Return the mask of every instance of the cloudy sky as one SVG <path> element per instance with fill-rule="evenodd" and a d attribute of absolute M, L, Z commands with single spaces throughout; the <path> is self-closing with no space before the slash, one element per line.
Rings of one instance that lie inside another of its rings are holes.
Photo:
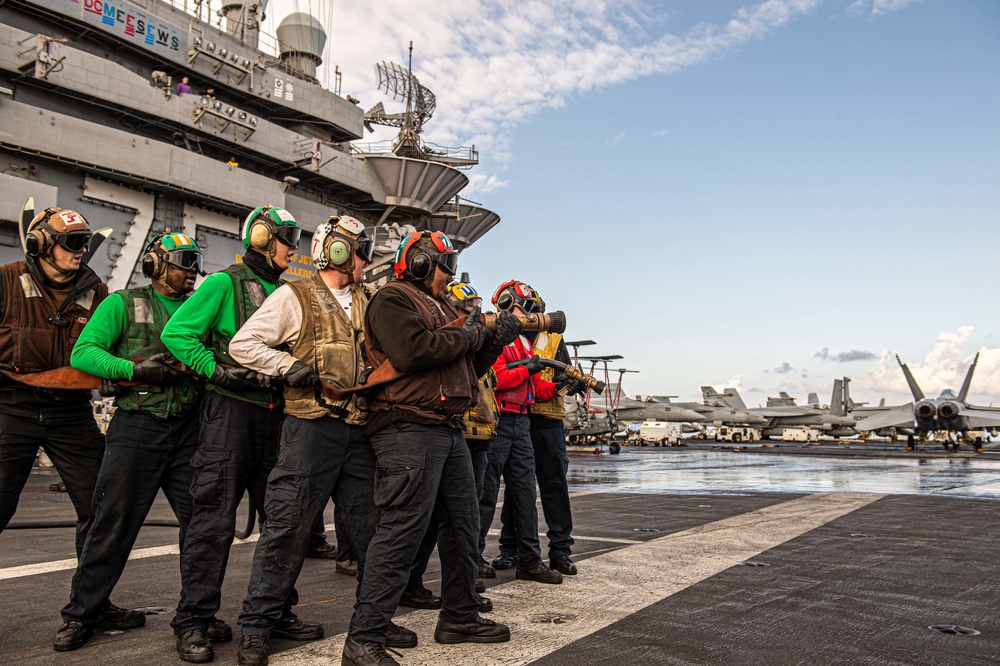
<path fill-rule="evenodd" d="M 784 389 L 803 400 L 809 390 L 828 397 L 835 377 L 850 376 L 856 400 L 902 402 L 910 398 L 893 354 L 908 362 L 927 394 L 960 385 L 971 356 L 983 351 L 971 397 L 982 402 L 1000 402 L 1000 308 L 995 306 L 1000 212 L 1000 4 L 992 0 L 767 0 L 762 2 L 719 0 L 492 0 L 352 0 L 271 0 L 267 28 L 292 11 L 309 11 L 330 28 L 322 79 L 332 86 L 334 64 L 343 72 L 343 93 L 358 97 L 365 109 L 382 100 L 390 111 L 399 107 L 375 89 L 375 61 L 406 63 L 408 44 L 414 43 L 414 73 L 438 98 L 437 112 L 425 128 L 425 139 L 444 146 L 477 146 L 481 161 L 463 195 L 500 214 L 502 223 L 463 255 L 461 265 L 482 293 L 513 277 L 529 282 L 570 321 L 569 338 L 597 340 L 589 353 L 622 354 L 621 366 L 642 371 L 626 378 L 626 391 L 696 397 L 702 384 L 739 386 L 750 405 Z"/>

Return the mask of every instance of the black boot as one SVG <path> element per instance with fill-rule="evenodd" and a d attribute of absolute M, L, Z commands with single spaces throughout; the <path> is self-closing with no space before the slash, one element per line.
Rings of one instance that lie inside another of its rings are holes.
<path fill-rule="evenodd" d="M 215 619 L 209 623 L 208 628 L 205 633 L 211 642 L 217 643 L 230 642 L 233 638 L 232 628 L 223 620 Z"/>
<path fill-rule="evenodd" d="M 385 645 L 390 648 L 405 649 L 417 647 L 418 637 L 416 632 L 409 630 L 390 621 L 389 626 L 385 633 L 386 639 Z"/>
<path fill-rule="evenodd" d="M 561 554 L 550 557 L 550 567 L 564 575 L 577 575 L 577 565 L 570 559 L 569 555 Z"/>
<path fill-rule="evenodd" d="M 182 660 L 191 663 L 205 663 L 213 661 L 214 657 L 214 651 L 211 643 L 204 630 L 197 628 L 176 636 L 178 654 Z"/>
<path fill-rule="evenodd" d="M 425 587 L 421 585 L 413 585 L 406 587 L 402 595 L 399 605 L 419 609 L 441 609 L 441 598 Z"/>
<path fill-rule="evenodd" d="M 515 578 L 521 580 L 529 580 L 542 583 L 553 584 L 558 584 L 562 582 L 563 578 L 561 573 L 553 570 L 546 566 L 543 563 L 530 570 L 523 570 L 519 568 L 516 571 Z"/>
<path fill-rule="evenodd" d="M 501 554 L 493 560 L 492 565 L 495 570 L 499 570 L 510 569 L 517 565 L 519 557 L 516 553 L 505 552 L 501 551 Z"/>
<path fill-rule="evenodd" d="M 267 636 L 259 635 L 246 635 L 241 638 L 237 653 L 239 666 L 267 666 L 268 662 L 269 646 L 269 640 Z"/>
<path fill-rule="evenodd" d="M 439 619 L 434 636 L 436 642 L 450 644 L 467 642 L 482 643 L 496 643 L 510 641 L 510 630 L 506 625 L 497 623 L 477 616 L 474 621 L 465 623 L 451 623 Z"/>
<path fill-rule="evenodd" d="M 276 638 L 284 638 L 294 640 L 316 640 L 324 638 L 324 628 L 322 624 L 303 621 L 294 614 L 290 614 L 278 622 L 275 626 L 272 632 L 272 636 Z"/>
<path fill-rule="evenodd" d="M 496 578 L 496 569 L 480 554 L 478 568 L 479 566 L 479 578 Z"/>
<path fill-rule="evenodd" d="M 94 628 L 118 630 L 138 628 L 146 625 L 146 617 L 144 611 L 125 609 L 110 603 L 101 616 L 94 624 Z"/>
<path fill-rule="evenodd" d="M 376 642 L 362 642 L 348 636 L 342 654 L 341 666 L 400 666 L 398 662 L 387 653 L 384 645 Z"/>
<path fill-rule="evenodd" d="M 71 621 L 63 624 L 57 633 L 53 642 L 53 647 L 55 651 L 71 651 L 83 646 L 87 639 L 91 637 L 93 633 L 93 628 L 85 625 L 77 621 Z"/>

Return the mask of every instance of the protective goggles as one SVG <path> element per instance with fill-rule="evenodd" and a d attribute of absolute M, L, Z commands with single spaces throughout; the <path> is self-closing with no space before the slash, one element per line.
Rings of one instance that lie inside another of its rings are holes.
<path fill-rule="evenodd" d="M 203 272 L 203 253 L 199 251 L 188 249 L 180 249 L 167 252 L 162 256 L 163 261 L 179 269 L 189 271 Z"/>
<path fill-rule="evenodd" d="M 92 233 L 88 231 L 76 231 L 74 232 L 64 232 L 51 234 L 53 242 L 69 252 L 74 253 L 84 252 L 88 249 L 92 237 Z"/>
<path fill-rule="evenodd" d="M 355 254 L 369 264 L 372 260 L 374 251 L 374 240 L 368 238 L 367 236 L 361 235 L 355 241 Z"/>
<path fill-rule="evenodd" d="M 457 273 L 458 261 L 458 254 L 453 251 L 446 254 L 439 254 L 434 257 L 434 261 L 444 269 L 449 275 L 453 276 Z"/>
<path fill-rule="evenodd" d="M 284 244 L 291 248 L 298 248 L 302 230 L 298 226 L 292 225 L 273 225 L 272 228 L 274 236 Z"/>
<path fill-rule="evenodd" d="M 516 305 L 527 313 L 540 313 L 544 311 L 544 306 L 535 291 L 529 286 L 521 282 L 511 281 L 501 287 L 502 293 L 497 297 L 496 305 L 499 310 L 510 310 Z"/>

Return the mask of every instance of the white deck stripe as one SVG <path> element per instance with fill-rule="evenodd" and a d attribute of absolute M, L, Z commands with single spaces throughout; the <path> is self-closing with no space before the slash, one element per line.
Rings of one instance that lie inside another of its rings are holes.
<path fill-rule="evenodd" d="M 513 635 L 509 643 L 487 644 L 439 645 L 432 640 L 438 613 L 434 611 L 416 611 L 406 615 L 404 626 L 419 633 L 419 647 L 404 651 L 400 662 L 406 666 L 433 666 L 453 662 L 513 666 L 525 665 L 703 580 L 883 497 L 879 494 L 824 493 L 806 496 L 620 549 L 581 562 L 579 577 L 566 577 L 562 585 L 547 585 L 515 580 L 489 589 L 497 610 L 491 618 L 509 625 Z M 345 633 L 272 656 L 270 662 L 275 666 L 339 663 Z M 530 623 L 529 616 L 542 613 L 572 614 L 576 618 L 564 624 Z"/>

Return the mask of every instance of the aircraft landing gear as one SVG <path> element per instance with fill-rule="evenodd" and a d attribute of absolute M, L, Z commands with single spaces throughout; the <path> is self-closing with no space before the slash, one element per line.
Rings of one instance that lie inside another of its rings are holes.
<path fill-rule="evenodd" d="M 915 440 L 913 435 L 907 435 L 907 439 L 906 448 L 907 451 L 912 451 L 916 450 L 915 447 Z"/>
<path fill-rule="evenodd" d="M 616 441 L 612 441 L 608 443 L 609 453 L 612 454 L 619 454 L 621 451 L 621 445 Z"/>

